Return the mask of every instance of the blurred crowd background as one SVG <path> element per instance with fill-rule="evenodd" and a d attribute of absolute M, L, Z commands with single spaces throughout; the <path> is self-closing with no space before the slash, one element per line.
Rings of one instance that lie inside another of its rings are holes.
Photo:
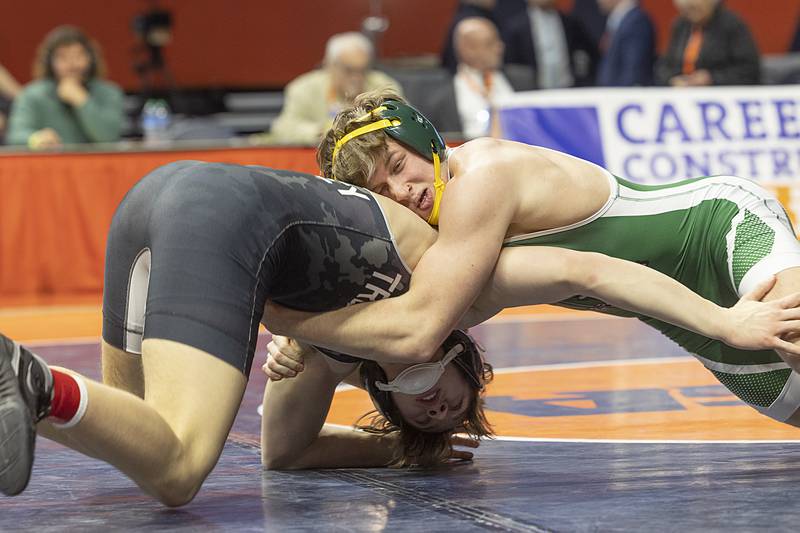
<path fill-rule="evenodd" d="M 50 1 L 16 5 L 0 22 L 0 134 L 5 150 L 72 150 L 96 143 L 123 143 L 150 148 L 188 141 L 315 146 L 337 111 L 361 91 L 391 86 L 420 108 L 451 141 L 487 135 L 502 136 L 492 104 L 514 92 L 600 86 L 667 86 L 676 87 L 800 83 L 800 1 L 791 0 L 477 0 L 343 0 L 339 2 L 238 0 L 122 0 L 116 1 L 84 0 L 69 3 Z"/>

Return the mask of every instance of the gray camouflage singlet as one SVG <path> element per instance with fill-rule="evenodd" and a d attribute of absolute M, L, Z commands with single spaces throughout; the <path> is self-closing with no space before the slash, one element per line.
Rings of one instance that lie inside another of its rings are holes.
<path fill-rule="evenodd" d="M 108 239 L 105 280 L 103 338 L 113 346 L 140 354 L 142 338 L 168 339 L 194 346 L 222 359 L 248 374 L 253 358 L 258 327 L 267 298 L 302 311 L 327 311 L 361 301 L 377 300 L 407 291 L 411 274 L 398 253 L 381 207 L 368 191 L 346 184 L 300 173 L 263 167 L 189 161 L 179 161 L 156 169 L 137 183 L 122 201 L 114 217 Z"/>

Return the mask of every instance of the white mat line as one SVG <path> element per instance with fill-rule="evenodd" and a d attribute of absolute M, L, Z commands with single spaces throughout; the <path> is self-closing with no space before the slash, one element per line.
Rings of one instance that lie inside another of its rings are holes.
<path fill-rule="evenodd" d="M 492 439 L 499 441 L 522 442 L 596 443 L 601 444 L 800 444 L 800 439 L 794 440 L 777 439 L 773 440 L 719 440 L 715 439 L 699 440 L 677 440 L 655 439 L 622 439 L 554 438 L 520 437 L 506 436 L 499 436 Z"/>
<path fill-rule="evenodd" d="M 741 444 L 746 445 L 757 444 L 800 444 L 800 439 L 796 440 L 777 439 L 771 440 L 720 440 L 716 439 L 698 440 L 674 439 L 676 440 L 660 439 L 653 439 L 649 440 L 641 439 L 610 439 L 546 438 L 505 436 L 498 436 L 490 440 L 509 442 L 561 443 L 577 443 L 582 444 L 586 443 L 599 444 L 643 444 L 647 445 L 670 444 L 711 444 L 715 445 L 734 444 Z M 326 423 L 327 426 L 348 430 L 360 431 L 352 426 L 347 425 Z M 263 413 L 260 405 L 257 410 L 259 415 Z"/>

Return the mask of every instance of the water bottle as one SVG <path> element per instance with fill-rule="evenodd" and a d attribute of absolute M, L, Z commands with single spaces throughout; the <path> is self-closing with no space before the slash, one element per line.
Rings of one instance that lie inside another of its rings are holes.
<path fill-rule="evenodd" d="M 164 99 L 149 99 L 144 105 L 141 116 L 141 121 L 144 143 L 149 146 L 157 146 L 166 144 L 169 140 L 170 112 L 169 107 Z"/>

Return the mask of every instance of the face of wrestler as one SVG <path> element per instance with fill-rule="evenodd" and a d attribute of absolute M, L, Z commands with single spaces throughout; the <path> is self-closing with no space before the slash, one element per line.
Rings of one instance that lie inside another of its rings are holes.
<path fill-rule="evenodd" d="M 84 81 L 87 76 L 90 68 L 91 58 L 88 52 L 82 44 L 77 42 L 59 46 L 53 51 L 52 60 L 52 67 L 56 80 L 61 80 L 67 78 L 74 78 Z"/>
<path fill-rule="evenodd" d="M 709 20 L 720 0 L 674 0 L 675 5 L 681 15 L 694 24 L 702 24 Z"/>
<path fill-rule="evenodd" d="M 423 393 L 415 395 L 409 395 L 395 392 L 391 393 L 396 406 L 407 423 L 420 430 L 427 432 L 442 432 L 451 430 L 461 425 L 470 406 L 474 393 L 463 374 L 453 363 L 446 365 L 444 373 L 437 383 L 429 390 Z"/>
<path fill-rule="evenodd" d="M 433 163 L 401 144 L 390 139 L 388 143 L 387 155 L 385 160 L 376 168 L 367 185 L 370 190 L 394 200 L 410 209 L 423 219 L 427 220 L 433 207 L 434 195 L 434 172 Z M 446 170 L 443 162 L 442 177 L 446 182 Z"/>

